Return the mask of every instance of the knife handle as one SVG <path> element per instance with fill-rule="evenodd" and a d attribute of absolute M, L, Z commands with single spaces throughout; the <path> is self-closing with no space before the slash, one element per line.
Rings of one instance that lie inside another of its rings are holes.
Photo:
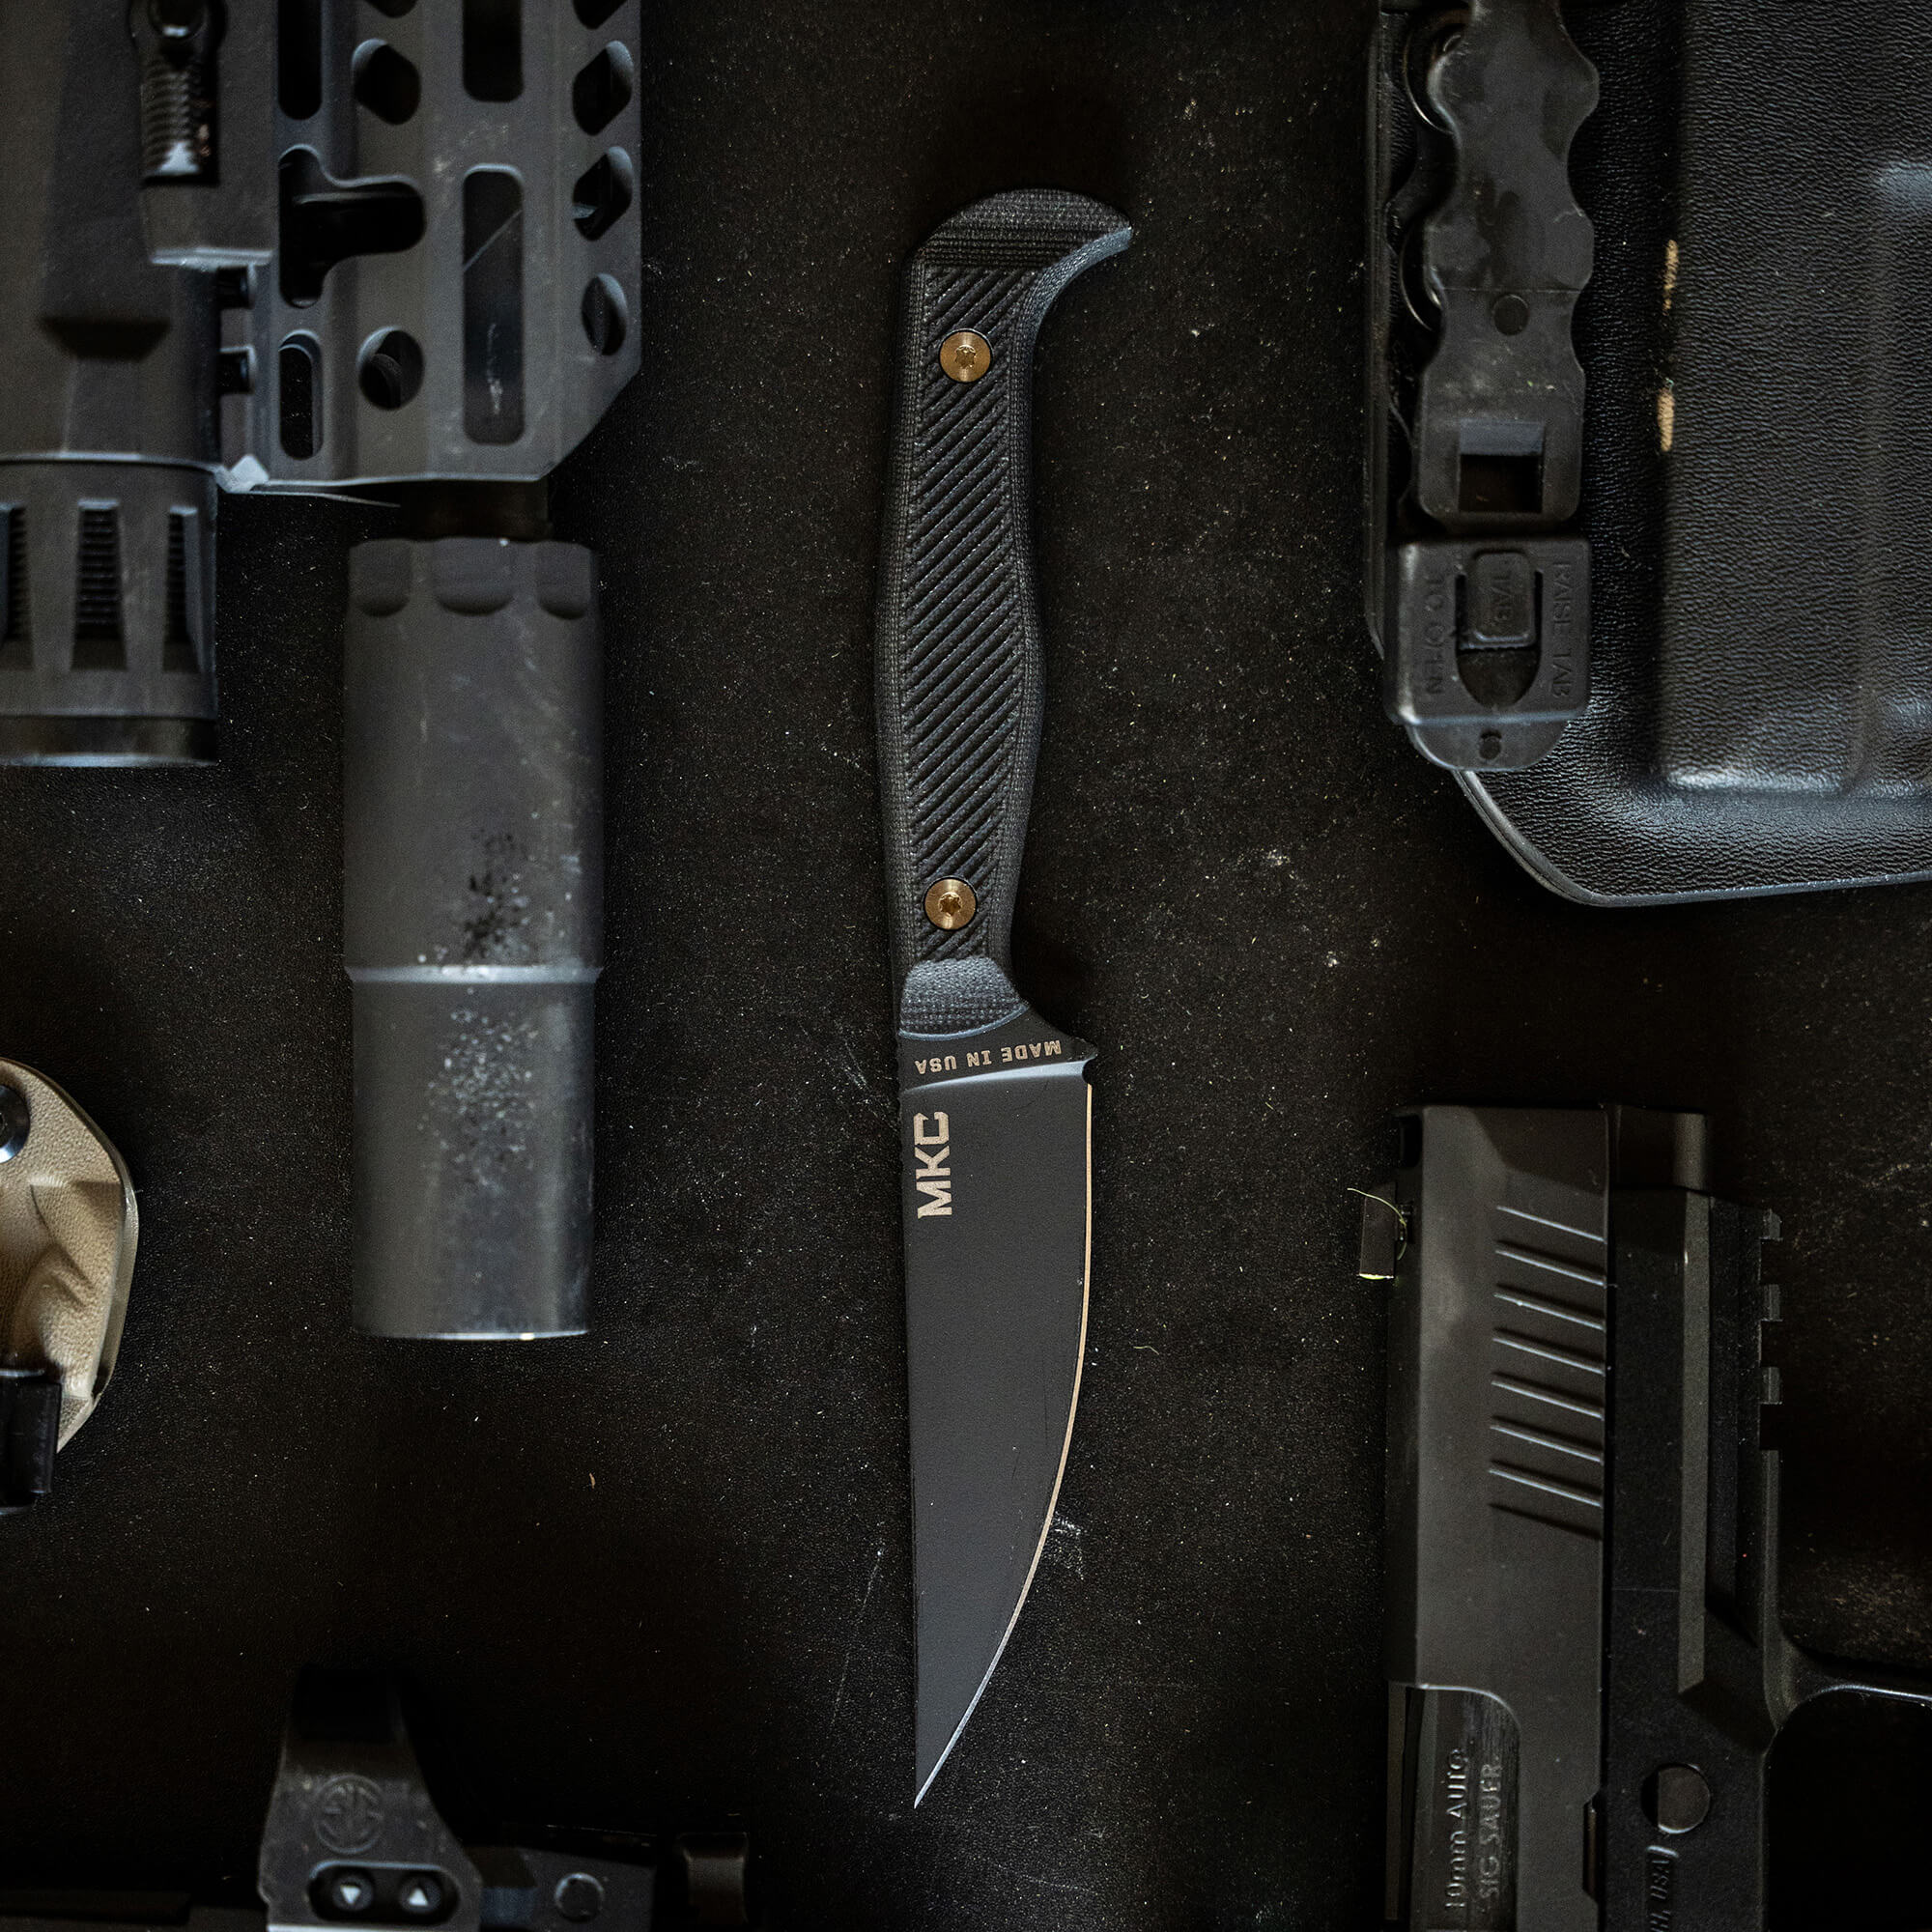
<path fill-rule="evenodd" d="M 901 990 L 901 1031 L 932 1033 L 1002 1019 L 1020 1006 L 1009 983 L 1010 933 L 1042 713 L 1041 632 L 1035 588 L 1031 512 L 1031 368 L 1040 324 L 1053 300 L 1082 270 L 1127 246 L 1132 229 L 1108 207 L 1070 192 L 1027 190 L 985 199 L 946 221 L 911 258 L 903 284 L 890 493 L 882 559 L 877 661 L 882 792 L 895 971 Z"/>

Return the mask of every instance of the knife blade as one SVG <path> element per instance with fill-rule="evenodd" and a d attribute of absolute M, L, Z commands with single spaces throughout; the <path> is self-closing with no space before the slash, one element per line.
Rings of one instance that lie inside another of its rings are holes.
<path fill-rule="evenodd" d="M 923 1799 L 972 1713 L 1015 1625 L 1050 1527 L 1077 1406 L 1086 1321 L 1091 1228 L 1089 1045 L 1043 1020 L 1012 986 L 1009 946 L 1042 714 L 1042 654 L 1031 530 L 1031 394 L 1034 349 L 1046 309 L 1081 271 L 1126 247 L 1132 230 L 1112 209 L 1075 194 L 1029 189 L 980 201 L 944 223 L 910 259 L 902 292 L 892 475 L 883 548 L 877 650 L 881 783 L 898 1014 L 910 1426 L 918 1616 L 915 1804 Z"/>

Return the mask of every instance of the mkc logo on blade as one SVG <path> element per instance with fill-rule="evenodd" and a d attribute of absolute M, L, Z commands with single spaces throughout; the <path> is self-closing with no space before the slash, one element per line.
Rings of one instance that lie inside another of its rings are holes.
<path fill-rule="evenodd" d="M 917 1192 L 926 1197 L 917 1208 L 918 1217 L 949 1216 L 952 1214 L 950 1161 L 950 1122 L 948 1113 L 936 1112 L 932 1115 L 915 1114 L 913 1123 L 914 1182 Z M 928 1120 L 933 1129 L 928 1133 Z"/>

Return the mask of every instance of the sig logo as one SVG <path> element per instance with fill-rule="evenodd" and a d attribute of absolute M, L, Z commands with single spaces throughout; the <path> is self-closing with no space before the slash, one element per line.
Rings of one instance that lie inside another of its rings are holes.
<path fill-rule="evenodd" d="M 381 1789 L 366 1776 L 351 1774 L 336 1776 L 324 1785 L 314 1800 L 312 1814 L 314 1832 L 324 1844 L 339 1854 L 352 1855 L 366 1850 L 381 1836 L 385 1822 Z"/>
<path fill-rule="evenodd" d="M 950 1162 L 950 1122 L 948 1113 L 936 1112 L 930 1116 L 916 1113 L 913 1124 L 914 1179 L 916 1191 L 925 1197 L 917 1208 L 918 1217 L 949 1216 L 952 1214 Z"/>

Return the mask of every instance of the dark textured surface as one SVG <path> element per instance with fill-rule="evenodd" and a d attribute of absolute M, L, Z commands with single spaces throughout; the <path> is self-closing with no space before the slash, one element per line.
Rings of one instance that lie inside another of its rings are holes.
<path fill-rule="evenodd" d="M 1770 13 L 1740 0 L 1690 8 L 1678 60 L 1665 3 L 1635 0 L 1620 7 L 1571 11 L 1577 40 L 1604 71 L 1603 103 L 1577 145 L 1577 172 L 1599 232 L 1594 283 L 1579 311 L 1577 339 L 1591 386 L 1583 526 L 1596 548 L 1592 707 L 1530 771 L 1469 781 L 1558 887 L 1607 900 L 1766 892 L 1926 874 L 1932 867 L 1932 753 L 1927 753 L 1924 616 L 1930 554 L 1911 504 L 1923 495 L 1930 422 L 1920 345 L 1932 308 L 1924 266 L 1932 199 L 1932 153 L 1923 131 L 1927 15 L 1918 5 L 1875 14 L 1855 33 L 1826 10 Z M 1672 448 L 1660 456 L 1659 395 L 1671 394 Z M 1673 299 L 1665 310 L 1665 242 L 1681 244 Z M 1759 172 L 1772 146 L 1781 155 L 1774 177 Z M 1671 602 L 1660 630 L 1659 586 Z"/>
<path fill-rule="evenodd" d="M 914 341 L 970 327 L 994 345 L 995 369 L 976 384 L 955 384 L 935 364 L 916 391 L 903 533 L 893 532 L 895 504 L 887 505 L 885 545 L 903 554 L 900 598 L 886 594 L 880 610 L 881 706 L 896 710 L 904 734 L 901 771 L 890 775 L 881 744 L 881 793 L 895 780 L 907 801 L 904 844 L 895 850 L 888 834 L 888 887 L 912 936 L 908 956 L 944 958 L 984 952 L 989 923 L 997 922 L 997 962 L 1004 966 L 1017 890 L 1017 867 L 1041 721 L 1040 647 L 1021 605 L 1031 594 L 1031 524 L 1029 414 L 1011 420 L 1009 376 L 1022 352 L 1011 337 L 1036 275 L 962 269 L 918 274 L 905 299 L 916 306 L 908 330 Z M 948 934 L 911 909 L 928 885 L 944 878 L 965 879 L 985 901 L 966 927 Z M 895 668 L 885 657 L 888 626 L 901 640 Z M 1030 387 L 1033 329 L 1023 347 Z M 1013 466 L 1022 466 L 1018 490 L 1009 480 Z"/>
<path fill-rule="evenodd" d="M 1114 213 L 1085 197 L 1037 189 L 991 198 L 949 220 L 909 264 L 900 299 L 892 462 L 882 527 L 877 641 L 880 785 L 895 969 L 902 977 L 914 962 L 977 957 L 1006 970 L 1040 730 L 1044 669 L 1034 559 L 1032 494 L 1032 373 L 1039 327 L 1054 298 L 1081 272 L 1127 245 L 1130 232 Z M 976 896 L 974 916 L 949 933 L 923 916 L 925 892 L 945 878 L 964 881 Z M 956 381 L 943 365 L 939 346 L 967 331 L 984 342 L 989 364 L 973 381 Z"/>
<path fill-rule="evenodd" d="M 595 597 L 596 556 L 582 546 L 455 537 L 439 542 L 373 541 L 350 553 L 351 606 L 344 631 L 344 960 L 353 980 L 352 1303 L 358 1331 L 387 1338 L 525 1339 L 581 1334 L 586 1326 L 593 1225 L 595 984 L 603 960 L 603 651 Z"/>
<path fill-rule="evenodd" d="M 795 1928 L 1327 1928 L 1370 1922 L 1379 1900 L 1381 1300 L 1353 1275 L 1354 1198 L 1380 1170 L 1383 1110 L 1419 1097 L 1708 1108 L 1721 1183 L 1784 1214 L 1788 1602 L 1800 1634 L 1836 1649 L 1932 1659 L 1932 1441 L 1922 1394 L 1932 1355 L 1932 1099 L 1924 1077 L 1932 893 L 1915 889 L 1651 912 L 1589 912 L 1535 887 L 1382 715 L 1357 613 L 1363 10 L 1321 4 L 780 5 L 723 0 L 654 8 L 643 37 L 644 372 L 557 485 L 557 534 L 601 550 L 609 663 L 609 969 L 600 990 L 599 1233 L 590 1338 L 510 1350 L 358 1342 L 348 1334 L 348 990 L 339 971 L 339 627 L 348 541 L 376 520 L 333 506 L 230 505 L 222 539 L 226 761 L 209 776 L 0 773 L 0 1042 L 67 1084 L 122 1147 L 143 1190 L 144 1245 L 116 1387 L 66 1456 L 46 1513 L 2 1526 L 8 1750 L 0 1764 L 0 1868 L 12 1878 L 246 1879 L 294 1672 L 304 1660 L 400 1662 L 422 1686 L 479 1798 L 507 1814 L 617 1824 L 734 1805 L 759 1830 Z M 979 194 L 1035 180 L 1094 192 L 1137 224 L 1127 257 L 1067 292 L 1039 361 L 1037 489 L 1050 685 L 1014 964 L 1041 1009 L 1096 1043 L 1094 1322 L 1059 1535 L 1000 1674 L 928 1805 L 911 1815 L 911 1610 L 887 941 L 872 757 L 871 625 L 897 266 L 938 220 Z M 1621 245 L 1599 196 L 1600 263 Z"/>

